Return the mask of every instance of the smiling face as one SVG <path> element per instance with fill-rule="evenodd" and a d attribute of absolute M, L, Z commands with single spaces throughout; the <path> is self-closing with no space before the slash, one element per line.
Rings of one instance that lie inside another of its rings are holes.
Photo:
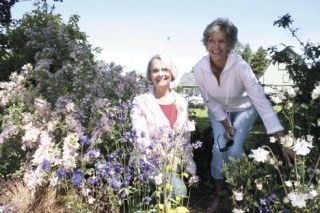
<path fill-rule="evenodd" d="M 152 82 L 156 87 L 160 86 L 161 87 L 169 87 L 172 80 L 172 75 L 170 70 L 160 59 L 156 58 L 151 62 L 150 67 L 150 77 Z"/>
<path fill-rule="evenodd" d="M 227 42 L 227 40 L 224 32 L 219 31 L 214 33 L 208 37 L 207 42 L 206 48 L 209 53 L 210 56 L 215 64 L 219 65 L 223 65 L 226 63 L 228 52 L 230 48 Z"/>

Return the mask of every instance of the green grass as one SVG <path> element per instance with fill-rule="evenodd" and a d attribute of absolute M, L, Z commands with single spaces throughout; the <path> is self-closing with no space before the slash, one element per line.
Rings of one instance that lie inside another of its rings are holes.
<path fill-rule="evenodd" d="M 204 109 L 196 108 L 191 108 L 190 111 L 191 119 L 195 120 L 196 124 L 198 125 L 201 130 L 205 129 L 211 126 L 210 121 L 208 117 L 207 110 L 206 106 Z"/>

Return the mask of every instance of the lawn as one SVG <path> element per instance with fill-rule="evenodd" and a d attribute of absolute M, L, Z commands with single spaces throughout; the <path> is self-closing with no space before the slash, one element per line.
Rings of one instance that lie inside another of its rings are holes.
<path fill-rule="evenodd" d="M 189 109 L 190 113 L 190 118 L 194 120 L 199 128 L 201 129 L 199 130 L 203 130 L 211 126 L 209 118 L 208 119 L 207 108 L 205 107 L 203 108 L 191 108 Z"/>

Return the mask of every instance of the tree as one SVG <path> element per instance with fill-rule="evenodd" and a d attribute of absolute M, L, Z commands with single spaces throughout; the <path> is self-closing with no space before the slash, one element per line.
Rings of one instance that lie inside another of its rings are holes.
<path fill-rule="evenodd" d="M 264 72 L 268 64 L 267 55 L 267 51 L 261 46 L 260 46 L 257 51 L 257 52 L 253 54 L 251 59 L 250 61 L 250 65 L 253 71 L 256 75 L 258 75 Z"/>
<path fill-rule="evenodd" d="M 19 22 L 16 27 L 8 27 L 4 36 L 7 43 L 6 48 L 2 49 L 2 52 L 0 60 L 0 66 L 3 70 L 0 74 L 0 80 L 7 80 L 11 72 L 18 70 L 25 64 L 30 63 L 33 65 L 44 57 L 44 54 L 39 52 L 45 49 L 53 48 L 54 50 L 48 57 L 52 62 L 50 66 L 52 72 L 61 67 L 62 61 L 66 60 L 71 57 L 62 53 L 68 53 L 66 45 L 65 47 L 65 42 L 61 41 L 63 38 L 59 31 L 60 27 L 67 29 L 68 34 L 68 38 L 82 46 L 87 46 L 87 37 L 85 33 L 80 31 L 78 26 L 79 16 L 75 15 L 71 16 L 67 24 L 63 23 L 60 15 L 54 14 L 54 7 L 50 7 L 47 3 L 34 3 L 35 8 L 34 10 L 23 15 L 23 17 Z M 92 60 L 93 55 L 91 57 Z"/>
<path fill-rule="evenodd" d="M 299 127 L 302 131 L 309 132 L 315 135 L 315 139 L 319 137 L 319 131 L 316 126 L 315 121 L 320 120 L 319 116 L 320 112 L 319 108 L 319 104 L 309 104 L 313 101 L 311 95 L 316 86 L 320 83 L 320 44 L 311 43 L 310 41 L 306 42 L 301 41 L 297 34 L 298 29 L 292 27 L 293 21 L 290 14 L 287 14 L 279 18 L 279 20 L 275 21 L 274 24 L 285 29 L 289 30 L 294 38 L 296 38 L 301 47 L 302 47 L 303 53 L 300 57 L 294 59 L 290 57 L 287 53 L 286 48 L 287 46 L 283 43 L 284 49 L 280 50 L 275 46 L 269 47 L 268 50 L 274 63 L 282 63 L 286 64 L 286 68 L 291 78 L 299 89 L 299 92 L 295 98 L 295 102 L 299 104 L 306 112 L 296 115 L 296 120 L 303 125 Z"/>
<path fill-rule="evenodd" d="M 293 37 L 297 39 L 298 42 L 302 48 L 304 53 L 301 57 L 294 60 L 288 56 L 284 48 L 283 50 L 279 50 L 276 46 L 269 47 L 268 50 L 274 63 L 278 62 L 281 63 L 285 63 L 290 76 L 303 93 L 296 98 L 302 103 L 309 103 L 311 98 L 309 95 L 313 90 L 315 86 L 320 79 L 320 44 L 314 44 L 309 41 L 305 43 L 301 41 L 297 35 L 298 28 L 292 28 L 293 21 L 290 14 L 286 14 L 278 20 L 274 22 L 274 25 L 281 27 L 290 31 Z M 285 48 L 286 46 L 284 43 L 283 45 Z"/>
<path fill-rule="evenodd" d="M 245 61 L 249 63 L 251 58 L 252 52 L 250 45 L 248 43 L 244 45 L 245 44 L 239 43 L 237 43 L 235 47 L 235 50 L 234 51 L 242 57 Z"/>
<path fill-rule="evenodd" d="M 12 55 L 12 51 L 11 47 L 12 41 L 10 41 L 10 38 L 7 33 L 8 29 L 10 32 L 10 28 L 17 26 L 19 24 L 20 20 L 14 20 L 12 19 L 11 10 L 13 6 L 17 3 L 21 2 L 21 0 L 4 0 L 0 2 L 0 64 L 2 69 L 1 71 L 0 80 L 4 80 L 7 79 L 11 72 L 15 70 L 17 67 L 20 68 L 21 64 L 20 63 L 16 64 L 15 61 L 9 60 L 4 66 L 3 62 L 9 59 Z M 19 42 L 20 46 L 23 42 L 22 40 Z M 46 0 L 41 0 L 41 2 L 45 2 L 46 2 Z M 61 1 L 62 3 L 62 0 L 52 0 L 55 1 Z M 40 2 L 36 1 L 39 5 Z M 11 69 L 14 67 L 15 69 Z M 7 65 L 12 64 L 9 66 Z M 29 0 L 24 0 L 27 1 Z"/>

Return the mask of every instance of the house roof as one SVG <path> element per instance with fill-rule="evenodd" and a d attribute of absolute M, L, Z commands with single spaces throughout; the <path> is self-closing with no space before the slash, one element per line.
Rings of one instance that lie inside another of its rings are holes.
<path fill-rule="evenodd" d="M 178 84 L 178 86 L 183 87 L 196 87 L 197 85 L 194 75 L 195 74 L 191 72 L 189 73 L 184 73 L 180 80 Z"/>

